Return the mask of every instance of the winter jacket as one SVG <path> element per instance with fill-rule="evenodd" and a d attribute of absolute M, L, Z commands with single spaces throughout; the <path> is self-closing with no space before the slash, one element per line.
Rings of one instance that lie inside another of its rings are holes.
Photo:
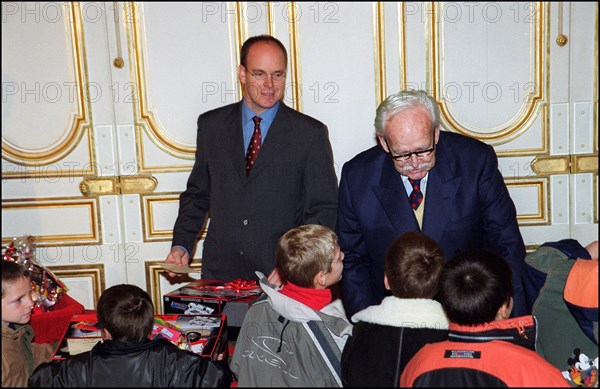
<path fill-rule="evenodd" d="M 353 387 L 398 387 L 401 373 L 413 355 L 427 343 L 441 342 L 448 339 L 448 321 L 439 302 L 426 299 L 400 299 L 390 295 L 384 299 L 380 305 L 369 307 L 355 314 L 351 319 L 355 323 L 352 336 L 347 342 L 342 355 L 342 378 L 344 386 Z"/>
<path fill-rule="evenodd" d="M 163 338 L 157 337 L 152 340 L 134 341 L 121 341 L 111 340 L 98 343 L 90 351 L 72 356 L 63 361 L 54 361 L 40 365 L 29 378 L 29 386 L 38 387 L 228 387 L 231 382 L 231 373 L 225 361 L 214 362 L 188 351 L 182 350 Z"/>
<path fill-rule="evenodd" d="M 579 348 L 581 352 L 589 356 L 598 355 L 598 346 L 592 334 L 593 321 L 589 316 L 587 321 L 584 317 L 576 316 L 577 312 L 585 313 L 585 309 L 576 309 L 570 312 L 570 307 L 564 298 L 564 292 L 567 279 L 578 258 L 590 258 L 590 254 L 574 239 L 566 239 L 556 242 L 548 242 L 533 252 L 528 254 L 526 258 L 527 267 L 523 275 L 527 278 L 524 283 L 527 297 L 532 303 L 532 313 L 540 323 L 536 346 L 536 350 L 541 356 L 560 370 L 565 370 L 568 366 L 567 360 L 575 348 Z M 590 313 L 595 313 L 595 324 L 597 329 L 598 315 L 597 307 L 586 310 Z M 584 332 L 581 328 L 587 325 L 588 331 Z M 596 305 L 598 294 L 595 288 Z M 593 265 L 595 261 L 585 261 Z M 597 281 L 597 269 L 595 275 Z"/>
<path fill-rule="evenodd" d="M 401 377 L 400 386 L 409 387 L 568 387 L 569 385 L 559 370 L 546 361 L 535 352 L 536 322 L 531 315 L 504 320 L 496 321 L 474 326 L 462 326 L 451 323 L 449 329 L 449 341 L 425 345 L 411 360 L 406 367 Z"/>
<path fill-rule="evenodd" d="M 50 361 L 54 348 L 51 344 L 40 344 L 32 343 L 34 336 L 34 329 L 29 325 L 16 325 L 12 324 L 8 327 L 2 327 L 2 387 L 26 387 L 28 378 L 34 370 L 40 363 Z"/>
<path fill-rule="evenodd" d="M 296 387 L 300 386 L 321 387 L 341 387 L 341 369 L 340 364 L 341 354 L 347 337 L 351 335 L 352 326 L 347 320 L 341 302 L 337 300 L 326 306 L 320 311 L 314 310 L 299 302 L 276 291 L 262 276 L 260 284 L 267 297 L 259 298 L 247 312 L 237 340 L 231 364 L 232 371 L 238 376 L 238 387 Z"/>

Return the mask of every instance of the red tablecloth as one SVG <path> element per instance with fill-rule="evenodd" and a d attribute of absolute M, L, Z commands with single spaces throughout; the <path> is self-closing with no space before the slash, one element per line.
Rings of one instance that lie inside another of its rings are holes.
<path fill-rule="evenodd" d="M 66 294 L 65 293 L 48 312 L 38 313 L 34 312 L 31 317 L 30 324 L 33 328 L 35 333 L 34 342 L 39 343 L 51 343 L 55 341 L 60 341 L 70 322 L 71 317 L 75 314 L 83 314 L 85 310 L 84 306 Z"/>

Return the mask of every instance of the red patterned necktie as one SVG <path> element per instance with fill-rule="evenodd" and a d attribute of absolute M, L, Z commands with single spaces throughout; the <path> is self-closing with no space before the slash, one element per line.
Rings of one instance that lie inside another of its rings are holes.
<path fill-rule="evenodd" d="M 261 147 L 262 139 L 261 135 L 260 124 L 261 118 L 257 116 L 254 116 L 253 119 L 255 125 L 253 134 L 247 149 L 246 158 L 246 172 L 248 176 L 259 153 Z"/>
<path fill-rule="evenodd" d="M 413 189 L 410 195 L 409 196 L 409 201 L 413 209 L 414 210 L 418 210 L 417 209 L 420 205 L 423 199 L 423 195 L 420 189 L 420 181 L 422 180 L 415 180 L 409 179 L 409 181 Z"/>

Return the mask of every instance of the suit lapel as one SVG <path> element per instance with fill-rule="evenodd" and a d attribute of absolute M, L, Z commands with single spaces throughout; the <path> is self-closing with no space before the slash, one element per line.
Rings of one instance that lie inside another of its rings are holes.
<path fill-rule="evenodd" d="M 423 224 L 423 232 L 439 243 L 443 235 L 449 220 L 450 211 L 453 209 L 458 190 L 462 179 L 458 174 L 453 160 L 444 144 L 443 132 L 440 136 L 439 146 L 436 151 L 436 163 L 433 169 L 429 173 L 427 185 L 424 217 Z"/>
<path fill-rule="evenodd" d="M 233 107 L 233 111 L 224 118 L 223 127 L 221 138 L 220 137 L 221 144 L 226 150 L 235 169 L 240 177 L 245 180 L 246 179 L 245 164 L 245 157 L 243 141 L 241 106 L 242 102 L 241 102 Z"/>
<path fill-rule="evenodd" d="M 380 179 L 379 186 L 373 186 L 372 190 L 379 201 L 384 212 L 393 226 L 397 234 L 412 230 L 419 230 L 419 228 L 414 212 L 410 206 L 400 174 L 395 169 L 393 164 L 387 155 L 384 158 L 382 172 Z"/>

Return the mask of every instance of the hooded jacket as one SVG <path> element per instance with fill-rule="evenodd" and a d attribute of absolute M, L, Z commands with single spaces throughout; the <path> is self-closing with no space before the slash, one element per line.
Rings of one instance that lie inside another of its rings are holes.
<path fill-rule="evenodd" d="M 326 387 L 342 387 L 340 360 L 343 347 L 352 330 L 352 325 L 347 321 L 341 302 L 337 300 L 324 307 L 321 311 L 314 310 L 274 289 L 263 276 L 259 284 L 268 297 L 259 299 L 248 311 L 237 340 L 234 354 L 231 363 L 231 369 L 238 376 L 238 387 L 291 387 L 295 386 Z"/>
<path fill-rule="evenodd" d="M 424 346 L 411 360 L 406 367 L 401 377 L 400 386 L 405 387 L 558 387 L 568 387 L 569 385 L 559 370 L 546 361 L 535 352 L 537 325 L 532 315 L 471 326 L 463 326 L 451 323 L 449 329 L 449 340 Z"/>
<path fill-rule="evenodd" d="M 439 302 L 427 299 L 401 299 L 390 295 L 384 299 L 380 305 L 372 306 L 356 313 L 351 319 L 354 323 L 353 334 L 346 344 L 342 356 L 342 376 L 344 386 L 353 387 L 398 387 L 401 373 L 413 355 L 427 343 L 440 342 L 448 338 L 448 321 Z"/>
<path fill-rule="evenodd" d="M 224 387 L 228 387 L 231 382 L 231 374 L 225 361 L 213 362 L 191 352 L 182 350 L 163 338 L 157 337 L 152 340 L 134 341 L 121 341 L 111 340 L 98 343 L 90 351 L 72 356 L 63 361 L 54 361 L 40 365 L 29 378 L 29 386 L 36 387 Z"/>

